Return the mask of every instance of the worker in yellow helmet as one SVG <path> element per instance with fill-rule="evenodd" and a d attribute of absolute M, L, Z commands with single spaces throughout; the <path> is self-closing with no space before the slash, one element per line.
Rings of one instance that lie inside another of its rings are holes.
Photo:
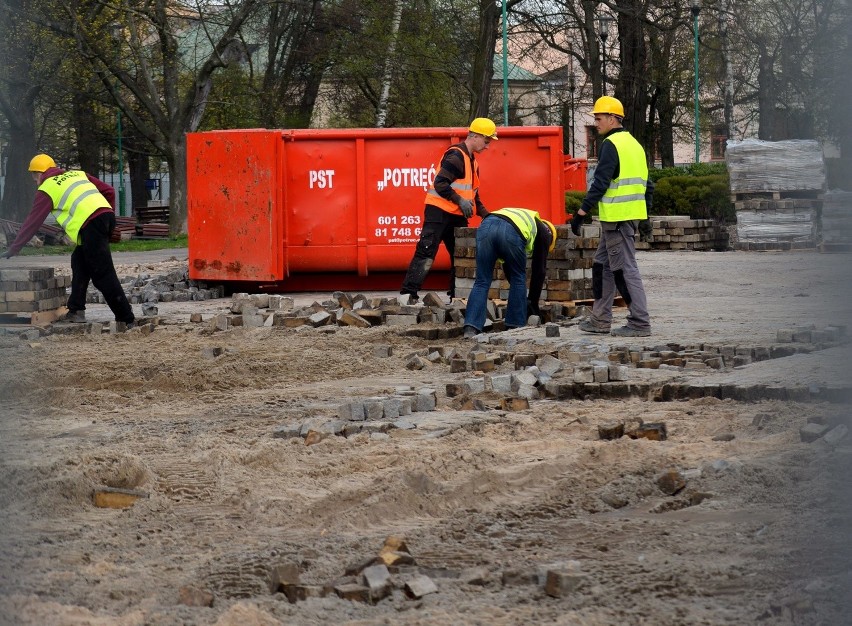
<path fill-rule="evenodd" d="M 637 140 L 621 126 L 624 114 L 623 104 L 614 97 L 604 96 L 597 99 L 593 111 L 597 132 L 603 138 L 593 181 L 580 208 L 572 219 L 571 228 L 573 233 L 579 237 L 585 216 L 597 205 L 601 227 L 600 242 L 594 257 L 592 271 L 593 306 L 590 316 L 578 324 L 581 331 L 592 333 L 603 333 L 624 337 L 643 337 L 652 334 L 646 296 L 635 256 L 635 236 L 640 222 L 647 219 L 653 196 L 653 182 L 649 179 L 646 153 Z M 629 309 L 625 326 L 612 329 L 612 309 L 616 290 L 621 294 Z"/>
<path fill-rule="evenodd" d="M 60 169 L 49 155 L 39 154 L 30 160 L 29 171 L 38 187 L 31 210 L 16 237 L 2 257 L 9 258 L 18 254 L 23 246 L 33 237 L 51 212 L 70 240 L 76 244 L 71 256 L 72 282 L 71 293 L 67 302 L 68 312 L 61 321 L 85 323 L 86 294 L 90 280 L 101 293 L 117 320 L 132 326 L 136 320 L 116 273 L 109 245 L 109 240 L 116 223 L 115 211 L 115 190 L 110 185 L 82 171 Z"/>
<path fill-rule="evenodd" d="M 530 313 L 539 314 L 538 305 L 545 278 L 547 256 L 554 249 L 556 240 L 556 228 L 549 221 L 542 219 L 536 211 L 522 208 L 504 208 L 490 213 L 476 231 L 476 277 L 467 303 L 464 322 L 464 338 L 470 338 L 484 330 L 488 294 L 492 281 L 494 268 L 498 260 L 502 260 L 503 273 L 509 283 L 509 292 L 505 318 L 506 329 L 525 326 Z M 528 296 L 526 286 L 526 264 L 528 255 L 532 257 L 532 271 Z"/>
<path fill-rule="evenodd" d="M 418 292 L 428 273 L 437 254 L 439 246 L 443 242 L 450 256 L 451 264 L 448 295 L 452 298 L 455 294 L 454 249 L 455 245 L 454 228 L 468 226 L 468 220 L 474 213 L 483 218 L 489 214 L 479 196 L 479 167 L 474 156 L 487 149 L 490 142 L 497 140 L 496 124 L 488 118 L 476 118 L 471 122 L 466 140 L 452 146 L 444 152 L 438 171 L 426 194 L 423 226 L 416 248 L 399 293 L 409 295 L 409 303 L 418 300 Z"/>

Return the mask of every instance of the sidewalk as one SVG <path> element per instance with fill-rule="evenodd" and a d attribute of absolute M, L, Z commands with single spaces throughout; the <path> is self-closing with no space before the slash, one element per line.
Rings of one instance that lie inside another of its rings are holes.
<path fill-rule="evenodd" d="M 166 249 L 138 252 L 112 252 L 113 261 L 116 266 L 121 265 L 155 263 L 173 260 L 179 261 L 188 259 L 188 248 L 170 248 Z M 17 256 L 10 259 L 0 259 L 0 267 L 40 268 L 51 267 L 57 268 L 61 267 L 70 268 L 70 254 L 61 254 L 63 255 Z"/>

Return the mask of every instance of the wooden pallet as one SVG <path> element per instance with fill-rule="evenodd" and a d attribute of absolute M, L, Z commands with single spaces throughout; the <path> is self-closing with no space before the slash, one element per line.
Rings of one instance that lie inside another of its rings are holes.
<path fill-rule="evenodd" d="M 787 191 L 764 191 L 732 192 L 730 198 L 732 202 L 751 200 L 758 200 L 762 199 L 771 200 L 796 199 L 804 199 L 819 200 L 823 198 L 823 192 L 820 190 L 789 190 Z"/>
<path fill-rule="evenodd" d="M 44 326 L 55 322 L 69 310 L 63 306 L 56 309 L 27 313 L 18 313 L 14 312 L 0 313 L 0 325 L 21 325 Z"/>

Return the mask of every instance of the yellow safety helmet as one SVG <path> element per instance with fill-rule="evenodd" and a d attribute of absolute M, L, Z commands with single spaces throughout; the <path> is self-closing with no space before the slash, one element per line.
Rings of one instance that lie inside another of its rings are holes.
<path fill-rule="evenodd" d="M 593 110 L 593 114 L 609 114 L 624 118 L 624 109 L 622 103 L 616 98 L 609 96 L 602 96 L 595 101 Z"/>
<path fill-rule="evenodd" d="M 485 136 L 493 140 L 497 140 L 498 138 L 496 134 L 496 126 L 494 122 L 487 118 L 477 118 L 472 121 L 468 131 Z"/>
<path fill-rule="evenodd" d="M 31 159 L 29 166 L 29 172 L 44 172 L 49 169 L 57 166 L 53 158 L 46 154 L 38 154 Z"/>
<path fill-rule="evenodd" d="M 552 234 L 552 240 L 548 249 L 548 252 L 552 252 L 555 248 L 556 243 L 557 239 L 557 231 L 555 227 L 551 222 L 547 220 L 541 219 L 540 221 L 546 225 L 550 230 Z"/>

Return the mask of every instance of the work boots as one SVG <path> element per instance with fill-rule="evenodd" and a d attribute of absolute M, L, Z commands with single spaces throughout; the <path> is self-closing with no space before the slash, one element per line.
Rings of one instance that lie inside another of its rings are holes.
<path fill-rule="evenodd" d="M 77 311 L 69 310 L 56 321 L 62 322 L 79 323 L 86 323 L 85 315 L 85 311 L 81 310 Z"/>

